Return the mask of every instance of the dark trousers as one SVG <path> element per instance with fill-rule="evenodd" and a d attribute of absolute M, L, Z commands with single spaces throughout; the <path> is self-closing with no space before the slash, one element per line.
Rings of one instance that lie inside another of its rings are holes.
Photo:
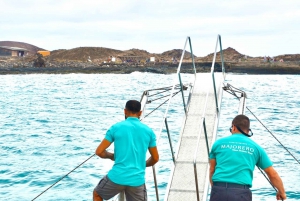
<path fill-rule="evenodd" d="M 252 201 L 252 193 L 250 189 L 248 188 L 225 186 L 219 186 L 213 185 L 211 191 L 210 197 L 210 201 Z"/>

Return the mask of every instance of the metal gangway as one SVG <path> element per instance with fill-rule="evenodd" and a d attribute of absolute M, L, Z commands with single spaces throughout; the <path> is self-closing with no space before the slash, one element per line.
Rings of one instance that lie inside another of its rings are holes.
<path fill-rule="evenodd" d="M 197 200 L 201 197 L 206 200 L 208 190 L 209 148 L 216 135 L 220 111 L 220 107 L 222 95 L 222 85 L 225 78 L 225 71 L 221 40 L 221 36 L 218 35 L 210 73 L 197 73 L 195 65 L 191 41 L 190 37 L 187 37 L 177 71 L 176 76 L 179 76 L 175 80 L 170 93 L 160 130 L 157 136 L 157 145 L 163 132 L 165 129 L 168 136 L 172 158 L 174 165 L 170 177 L 164 199 L 166 201 Z M 172 141 L 168 124 L 168 115 L 170 103 L 175 93 L 175 89 L 179 86 L 182 98 L 184 113 L 183 123 L 178 142 L 176 156 L 173 148 Z M 191 55 L 194 81 L 190 86 L 188 100 L 185 100 L 184 91 L 185 86 L 182 82 L 181 73 L 181 66 L 188 43 Z M 222 64 L 222 72 L 215 73 L 214 69 L 216 58 L 218 45 L 219 45 Z M 159 197 L 155 166 L 153 166 L 153 177 L 157 201 L 163 200 Z M 148 91 L 145 91 L 141 98 L 142 110 L 144 111 L 148 102 Z M 118 196 L 118 200 L 122 201 L 126 200 L 124 192 Z"/>
<path fill-rule="evenodd" d="M 225 76 L 224 60 L 222 51 L 221 36 L 218 34 L 214 56 L 210 73 L 195 73 L 195 79 L 186 110 L 183 127 L 179 138 L 175 160 L 174 167 L 171 174 L 164 200 L 167 201 L 190 200 L 207 200 L 208 187 L 209 183 L 208 173 L 209 167 L 209 148 L 214 140 L 215 138 L 218 125 L 220 111 L 220 107 L 222 95 L 222 86 Z M 222 64 L 222 73 L 215 73 L 214 68 L 217 50 L 219 44 Z"/>

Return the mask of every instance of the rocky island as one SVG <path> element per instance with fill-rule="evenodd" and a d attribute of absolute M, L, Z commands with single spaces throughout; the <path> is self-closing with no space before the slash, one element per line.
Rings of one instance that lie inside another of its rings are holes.
<path fill-rule="evenodd" d="M 132 49 L 124 51 L 100 47 L 80 47 L 67 50 L 64 49 L 51 51 L 47 57 L 37 53 L 38 50 L 45 50 L 26 43 L 4 41 L 0 41 L 0 47 L 3 46 L 19 47 L 28 50 L 27 54 L 21 57 L 15 56 L 0 56 L 0 74 L 15 74 L 48 73 L 55 74 L 78 73 L 112 73 L 127 74 L 135 71 L 157 73 L 165 74 L 176 73 L 183 50 L 176 49 L 157 54 L 150 53 L 144 50 Z M 224 60 L 224 65 L 226 72 L 236 73 L 259 74 L 296 74 L 300 73 L 300 54 L 280 55 L 272 58 L 260 57 L 253 57 L 246 55 L 240 53 L 231 47 L 223 50 Z M 194 61 L 197 72 L 210 72 L 212 65 L 213 57 L 213 53 L 203 57 L 198 57 L 194 54 Z M 193 73 L 192 57 L 190 52 L 186 51 L 184 55 L 181 70 L 182 73 Z M 221 71 L 222 64 L 219 51 L 214 67 L 214 71 Z"/>

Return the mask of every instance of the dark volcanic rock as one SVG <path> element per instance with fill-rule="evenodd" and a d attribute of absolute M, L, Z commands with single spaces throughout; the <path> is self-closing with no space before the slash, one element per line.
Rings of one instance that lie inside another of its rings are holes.
<path fill-rule="evenodd" d="M 45 67 L 46 66 L 46 62 L 44 58 L 43 59 L 43 55 L 39 54 L 37 54 L 37 58 L 33 61 L 33 67 Z"/>

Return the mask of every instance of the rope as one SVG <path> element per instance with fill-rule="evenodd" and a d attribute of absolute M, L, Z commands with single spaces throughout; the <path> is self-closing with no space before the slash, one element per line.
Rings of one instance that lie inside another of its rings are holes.
<path fill-rule="evenodd" d="M 164 91 L 156 93 L 157 94 L 148 95 L 148 97 L 156 96 L 157 95 L 167 92 L 171 90 L 171 88 L 166 88 Z M 154 99 L 148 102 L 150 103 L 157 100 L 164 98 L 169 96 L 169 94 L 162 96 L 158 98 Z M 175 94 L 175 95 L 180 92 L 181 91 L 181 87 L 178 86 L 180 85 L 176 85 L 175 89 L 179 89 L 179 91 L 177 92 L 172 93 Z M 183 90 L 185 90 L 186 86 L 184 84 L 183 86 Z M 161 90 L 162 88 L 158 89 L 156 90 Z M 172 96 L 173 98 L 174 96 L 174 95 Z M 166 102 L 165 100 L 164 104 Z"/>
<path fill-rule="evenodd" d="M 166 97 L 169 97 L 169 94 L 165 95 L 161 97 L 154 99 L 148 102 L 152 102 L 157 100 L 162 99 Z"/>
<path fill-rule="evenodd" d="M 55 185 L 70 174 L 72 172 L 78 168 L 83 164 L 94 156 L 96 155 L 94 154 L 87 159 L 72 170 L 67 174 L 61 178 L 56 182 L 49 187 L 45 190 L 42 192 L 37 196 L 33 199 L 31 200 L 33 201 L 43 194 L 44 193 Z"/>
<path fill-rule="evenodd" d="M 151 111 L 151 112 L 146 115 L 145 115 L 143 119 L 147 117 L 156 110 L 168 101 L 168 99 L 166 100 L 157 107 Z M 171 97 L 173 97 L 179 93 L 180 91 L 173 93 L 173 96 Z M 156 99 L 154 100 L 159 100 L 157 99 Z"/>
<path fill-rule="evenodd" d="M 228 93 L 231 94 L 237 98 L 240 99 L 240 97 L 235 93 L 239 93 L 242 94 L 243 92 L 243 91 L 237 88 L 236 88 L 229 84 L 226 85 L 228 86 L 224 86 L 223 89 L 224 90 Z"/>
<path fill-rule="evenodd" d="M 169 87 L 165 87 L 153 89 L 152 89 L 146 91 L 156 91 L 163 90 L 167 91 L 172 89 L 173 86 L 167 86 Z M 179 84 L 175 85 L 176 88 L 181 88 L 179 86 L 181 85 Z"/>
<path fill-rule="evenodd" d="M 162 91 L 155 94 L 149 95 L 147 96 L 150 97 L 155 96 L 169 91 L 172 89 L 166 89 Z M 160 88 L 159 90 L 161 90 Z M 149 92 L 149 91 L 148 90 L 148 92 Z"/>
<path fill-rule="evenodd" d="M 282 144 L 266 126 L 260 121 L 248 107 L 246 107 L 251 114 L 260 122 L 263 127 L 264 125 L 264 127 L 274 138 L 274 140 L 275 138 L 277 142 L 294 158 L 295 162 L 296 161 L 300 164 L 299 160 Z"/>
<path fill-rule="evenodd" d="M 169 90 L 173 87 L 171 86 L 167 87 L 165 87 L 153 89 L 152 89 L 146 91 L 152 91 L 165 90 Z"/>

